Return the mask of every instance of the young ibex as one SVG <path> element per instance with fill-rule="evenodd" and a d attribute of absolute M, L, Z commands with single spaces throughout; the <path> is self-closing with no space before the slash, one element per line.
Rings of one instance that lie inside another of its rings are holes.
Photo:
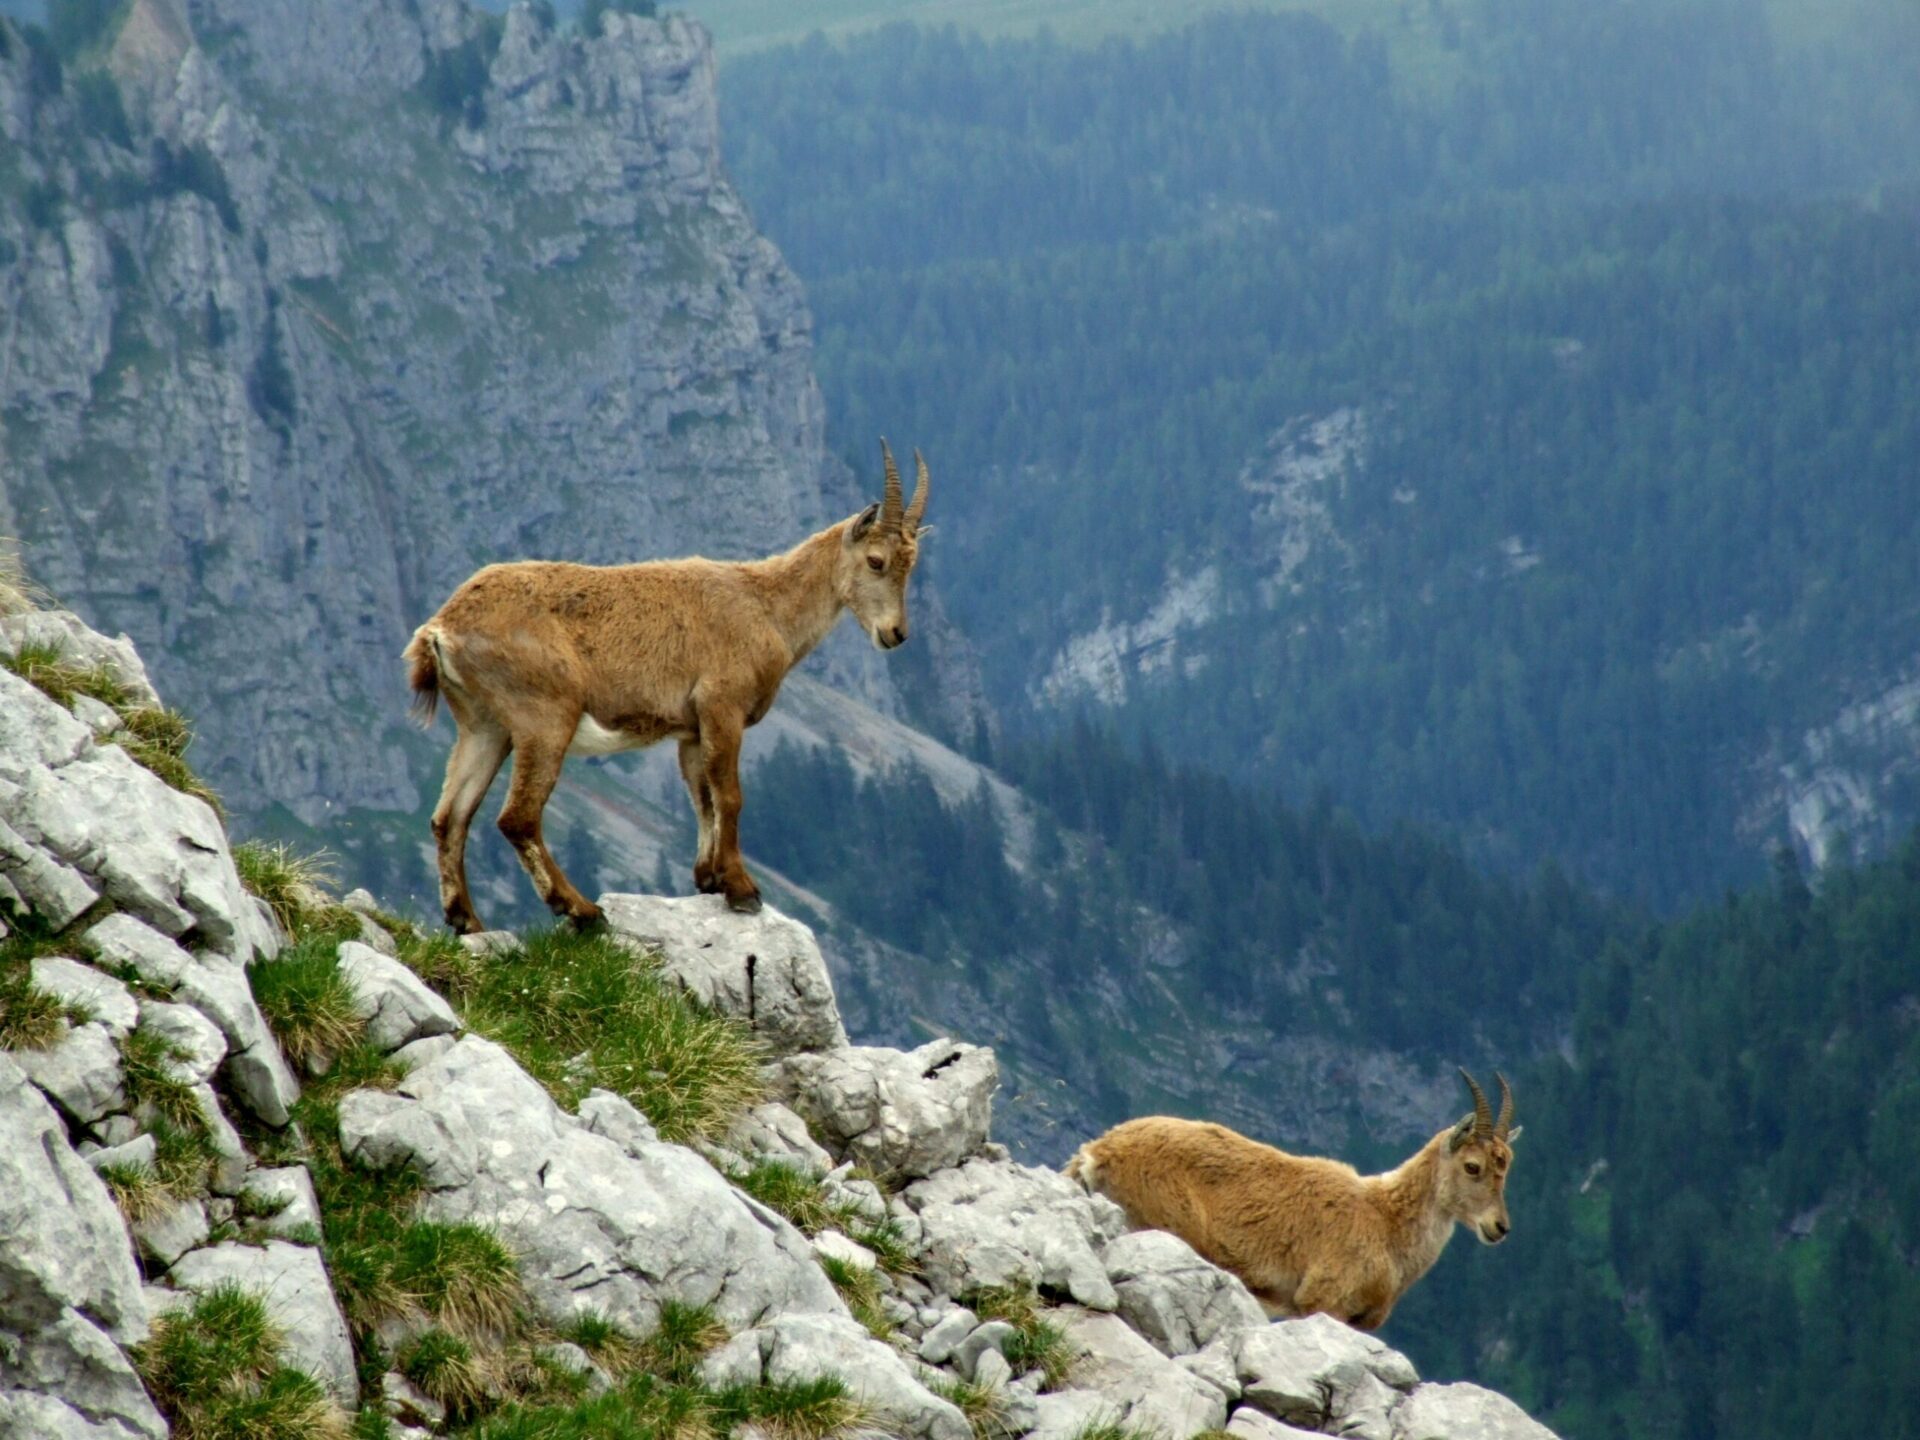
<path fill-rule="evenodd" d="M 1498 1244 L 1511 1229 L 1503 1190 L 1519 1128 L 1511 1126 L 1513 1099 L 1504 1077 L 1497 1076 L 1502 1098 L 1497 1120 L 1478 1084 L 1462 1069 L 1475 1109 L 1394 1170 L 1369 1177 L 1336 1160 L 1291 1155 L 1216 1125 L 1161 1116 L 1125 1122 L 1077 1151 L 1065 1173 L 1120 1204 L 1134 1226 L 1164 1229 L 1185 1240 L 1202 1258 L 1239 1276 L 1272 1317 L 1324 1312 L 1364 1330 L 1377 1329 L 1401 1297 L 1434 1264 L 1458 1222 L 1472 1226 L 1484 1244 Z"/>
<path fill-rule="evenodd" d="M 759 893 L 740 856 L 738 823 L 742 800 L 738 771 L 743 731 L 766 716 L 787 673 L 825 638 L 843 611 L 851 609 L 878 648 L 893 649 L 908 638 L 905 589 L 913 567 L 930 478 L 917 452 L 917 489 L 903 506 L 898 468 L 884 442 L 885 500 L 769 559 L 731 564 L 696 558 L 607 567 L 541 561 L 491 565 L 474 574 L 415 634 L 404 652 L 417 709 L 427 722 L 443 695 L 458 727 L 443 790 L 432 818 L 445 919 L 459 933 L 481 930 L 465 880 L 464 849 L 471 820 L 509 750 L 515 755 L 511 780 L 499 823 L 547 906 L 580 926 L 598 923 L 601 910 L 575 890 L 544 844 L 540 818 L 568 754 L 605 755 L 674 738 L 699 827 L 694 883 L 702 893 L 722 893 L 735 911 L 758 911 Z"/>

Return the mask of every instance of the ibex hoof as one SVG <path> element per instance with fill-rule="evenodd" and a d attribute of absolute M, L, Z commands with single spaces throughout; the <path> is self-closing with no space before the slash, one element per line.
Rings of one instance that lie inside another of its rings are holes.
<path fill-rule="evenodd" d="M 755 892 L 741 895 L 729 895 L 726 902 L 729 908 L 735 912 L 749 915 L 759 913 L 763 907 L 761 897 Z"/>
<path fill-rule="evenodd" d="M 568 915 L 567 924 L 574 932 L 584 934 L 598 932 L 607 928 L 607 922 L 603 912 L 596 906 L 587 911 Z"/>

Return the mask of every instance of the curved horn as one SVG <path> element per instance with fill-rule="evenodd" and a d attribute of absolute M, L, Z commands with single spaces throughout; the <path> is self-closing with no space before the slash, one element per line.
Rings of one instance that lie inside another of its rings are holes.
<path fill-rule="evenodd" d="M 1510 1128 L 1514 1109 L 1512 1093 L 1504 1076 L 1496 1070 L 1496 1079 L 1502 1097 L 1498 1115 L 1494 1127 L 1495 1137 L 1503 1141 L 1507 1138 Z"/>
<path fill-rule="evenodd" d="M 898 468 L 885 437 L 881 439 L 885 477 L 885 487 L 880 522 L 883 527 L 889 529 L 898 529 L 902 521 L 902 489 Z"/>
<path fill-rule="evenodd" d="M 1475 1120 L 1474 1132 L 1476 1136 L 1484 1136 L 1491 1133 L 1493 1128 L 1493 1115 L 1487 1098 L 1480 1086 L 1462 1066 L 1459 1071 L 1471 1093 L 1474 1102 Z"/>
<path fill-rule="evenodd" d="M 910 534 L 917 530 L 926 505 L 929 485 L 929 471 L 924 459 L 916 447 L 914 454 L 917 470 L 916 488 L 905 512 L 904 521 L 905 530 Z"/>

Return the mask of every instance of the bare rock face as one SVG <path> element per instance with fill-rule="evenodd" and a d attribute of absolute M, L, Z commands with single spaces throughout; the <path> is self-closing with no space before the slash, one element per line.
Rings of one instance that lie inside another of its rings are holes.
<path fill-rule="evenodd" d="M 1178 1356 L 1200 1351 L 1221 1335 L 1263 1326 L 1267 1317 L 1240 1280 L 1203 1260 L 1186 1242 L 1169 1233 L 1147 1230 L 1124 1235 L 1104 1247 L 1100 1255 L 1117 1294 L 1119 1315 L 1165 1354 Z"/>
<path fill-rule="evenodd" d="M 992 1050 L 942 1039 L 905 1052 L 883 1047 L 847 1047 L 821 1053 L 793 1055 L 770 1070 L 774 1087 L 837 1157 L 862 1165 L 886 1180 L 911 1180 L 960 1163 L 987 1144 L 992 1094 L 999 1080 Z"/>
<path fill-rule="evenodd" d="M 733 913 L 719 895 L 684 898 L 610 893 L 599 900 L 612 933 L 660 955 L 665 976 L 707 1007 L 742 1021 L 778 1055 L 845 1047 L 848 1040 L 837 1009 L 830 975 L 811 930 L 768 906 L 750 918 Z"/>

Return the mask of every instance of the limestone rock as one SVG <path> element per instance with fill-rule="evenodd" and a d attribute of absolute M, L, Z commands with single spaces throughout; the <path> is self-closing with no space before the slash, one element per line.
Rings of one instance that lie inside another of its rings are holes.
<path fill-rule="evenodd" d="M 133 1225 L 133 1231 L 142 1248 L 163 1269 L 172 1265 L 184 1255 L 207 1240 L 210 1230 L 206 1207 L 197 1199 L 189 1199 L 169 1206 L 158 1214 L 150 1216 Z"/>
<path fill-rule="evenodd" d="M 1300 1429 L 1273 1418 L 1252 1407 L 1242 1406 L 1231 1415 L 1225 1428 L 1227 1433 L 1241 1440 L 1312 1440 L 1321 1432 Z"/>
<path fill-rule="evenodd" d="M 167 1062 L 167 1067 L 183 1084 L 196 1085 L 208 1081 L 226 1055 L 226 1044 L 217 1027 L 196 1009 L 187 1005 L 146 1000 L 140 1006 L 140 1025 L 158 1034 L 178 1051 L 181 1057 Z"/>
<path fill-rule="evenodd" d="M 1204 1261 L 1184 1240 L 1163 1231 L 1145 1230 L 1121 1236 L 1107 1244 L 1101 1257 L 1117 1293 L 1119 1315 L 1166 1354 L 1176 1356 L 1200 1351 L 1220 1335 L 1266 1324 L 1266 1314 L 1238 1278 Z"/>
<path fill-rule="evenodd" d="M 66 957 L 50 956 L 33 959 L 29 968 L 36 988 L 68 1004 L 84 1009 L 115 1038 L 122 1036 L 134 1027 L 139 1017 L 138 1006 L 125 984 L 95 968 Z"/>
<path fill-rule="evenodd" d="M 13 1051 L 13 1057 L 28 1079 L 59 1106 L 61 1111 L 84 1125 L 127 1107 L 121 1061 L 114 1040 L 104 1026 L 92 1023 L 73 1027 L 53 1045 L 45 1049 Z"/>
<path fill-rule="evenodd" d="M 792 1314 L 772 1320 L 735 1340 L 743 1351 L 748 1343 L 758 1347 L 758 1376 L 772 1383 L 808 1380 L 822 1376 L 839 1376 L 846 1381 L 852 1394 L 868 1407 L 883 1431 L 915 1440 L 971 1440 L 972 1429 L 957 1407 L 926 1390 L 895 1351 L 873 1339 L 861 1326 L 844 1315 Z M 730 1361 L 738 1371 L 744 1358 L 737 1354 Z"/>
<path fill-rule="evenodd" d="M 917 1352 L 920 1358 L 930 1364 L 943 1365 L 947 1363 L 959 1346 L 979 1325 L 978 1319 L 973 1311 L 964 1307 L 957 1307 L 930 1326 L 923 1335 Z"/>
<path fill-rule="evenodd" d="M 355 1012 L 367 1022 L 366 1039 L 382 1051 L 391 1052 L 415 1040 L 458 1032 L 461 1024 L 449 1005 L 402 963 L 360 942 L 350 941 L 340 944 L 338 954 L 341 972 L 355 992 Z"/>
<path fill-rule="evenodd" d="M 1553 1432 L 1530 1417 L 1516 1404 L 1500 1394 L 1466 1383 L 1442 1384 L 1419 1384 L 1393 1415 L 1392 1440 L 1556 1440 Z"/>
<path fill-rule="evenodd" d="M 1230 1351 L 1248 1403 L 1281 1420 L 1318 1429 L 1337 1421 L 1342 1432 L 1373 1440 L 1390 1440 L 1390 1411 L 1419 1380 L 1409 1360 L 1380 1341 L 1323 1314 L 1281 1321 L 1223 1338 L 1215 1343 Z"/>
<path fill-rule="evenodd" d="M 316 1192 L 306 1166 L 294 1165 L 285 1167 L 258 1169 L 246 1174 L 241 1192 L 260 1208 L 281 1207 L 258 1222 L 270 1233 L 284 1236 L 319 1227 L 322 1219 Z"/>
<path fill-rule="evenodd" d="M 848 1047 L 817 1054 L 793 1055 L 769 1070 L 772 1086 L 836 1156 L 864 1166 L 886 1180 L 911 1180 L 954 1166 L 980 1151 L 987 1141 L 991 1097 L 998 1080 L 997 1065 L 990 1049 L 938 1039 L 909 1052 L 880 1047 Z"/>
<path fill-rule="evenodd" d="M 230 1242 L 192 1252 L 173 1265 L 167 1278 L 175 1285 L 198 1295 L 229 1281 L 261 1297 L 273 1322 L 286 1333 L 288 1362 L 312 1375 L 347 1409 L 358 1407 L 359 1391 L 349 1334 L 317 1249 L 276 1240 L 258 1247 Z"/>
<path fill-rule="evenodd" d="M 1117 1316 L 1072 1309 L 1064 1311 L 1064 1329 L 1075 1354 L 1067 1375 L 1070 1385 L 1099 1393 L 1129 1427 L 1188 1437 L 1201 1430 L 1219 1429 L 1227 1417 L 1227 1403 L 1217 1390 L 1159 1352 Z"/>
<path fill-rule="evenodd" d="M 848 1044 L 825 963 L 811 930 L 768 906 L 752 917 L 733 913 L 720 895 L 677 898 L 632 894 L 607 894 L 599 900 L 612 931 L 625 939 L 660 952 L 663 975 L 709 1008 L 747 1023 L 775 1054 L 838 1049 Z"/>
<path fill-rule="evenodd" d="M 961 1296 L 988 1287 L 1025 1285 L 1067 1294 L 1078 1303 L 1094 1310 L 1113 1310 L 1119 1301 L 1098 1251 L 1125 1230 L 1125 1219 L 1118 1207 L 1051 1170 L 976 1159 L 956 1169 L 945 1170 L 909 1186 L 899 1197 L 920 1231 L 919 1253 L 926 1280 L 939 1292 Z"/>
<path fill-rule="evenodd" d="M 833 1158 L 811 1138 L 804 1120 L 787 1106 L 769 1101 L 747 1111 L 730 1128 L 723 1142 L 726 1147 L 748 1160 L 767 1159 L 782 1162 L 808 1173 L 823 1174 L 833 1168 Z"/>
<path fill-rule="evenodd" d="M 47 1324 L 27 1327 L 23 1334 L 13 1336 L 4 1320 L 0 1320 L 0 1435 L 35 1440 L 165 1440 L 168 1430 L 123 1351 L 91 1320 L 74 1308 L 64 1308 Z"/>
<path fill-rule="evenodd" d="M 693 1150 L 651 1139 L 630 1124 L 622 1140 L 602 1133 L 617 1108 L 600 1102 L 589 1121 L 567 1115 L 496 1044 L 469 1034 L 439 1058 L 412 1071 L 393 1093 L 353 1092 L 340 1105 L 341 1141 L 350 1159 L 376 1168 L 413 1164 L 430 1188 L 421 1207 L 427 1218 L 491 1225 L 520 1257 L 521 1272 L 537 1311 L 558 1323 L 590 1304 L 641 1335 L 652 1330 L 663 1298 L 711 1305 L 721 1322 L 737 1330 L 786 1313 L 846 1314 L 802 1235 L 779 1216 L 743 1196 Z"/>

